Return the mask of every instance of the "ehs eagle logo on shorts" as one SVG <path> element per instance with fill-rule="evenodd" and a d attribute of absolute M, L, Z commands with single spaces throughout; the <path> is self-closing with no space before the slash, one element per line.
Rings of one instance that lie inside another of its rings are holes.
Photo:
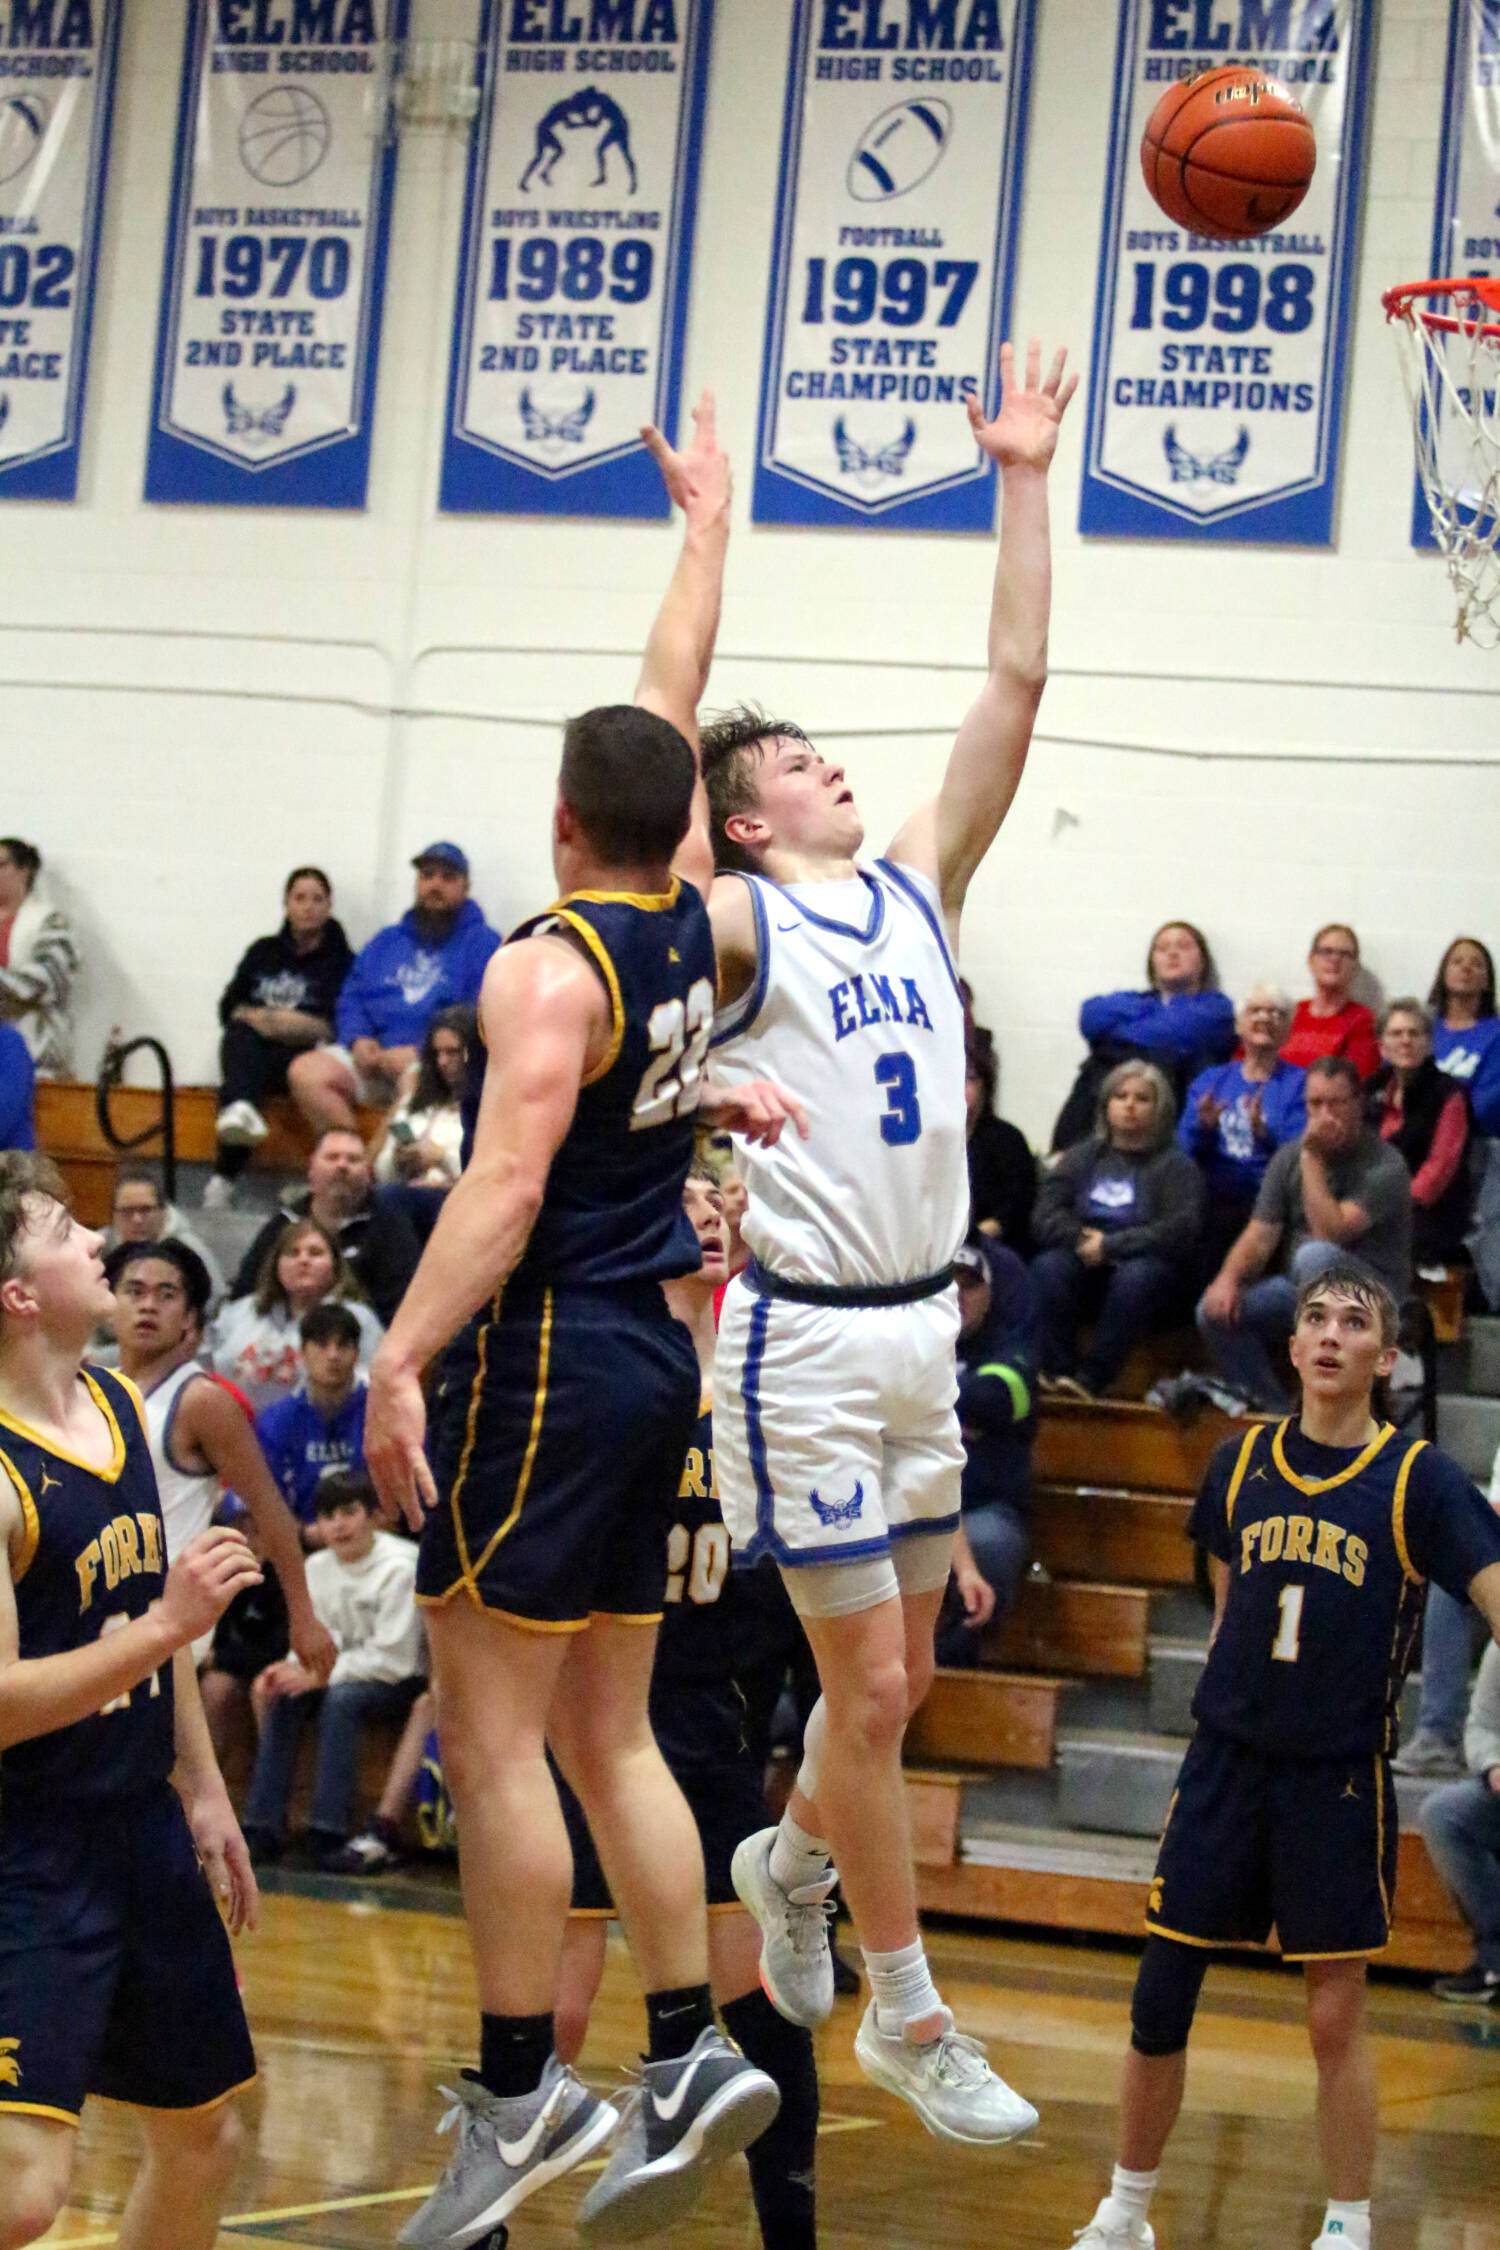
<path fill-rule="evenodd" d="M 864 1498 L 863 1480 L 858 1480 L 852 1495 L 846 1502 L 828 1504 L 822 1501 L 816 1488 L 810 1491 L 808 1497 L 809 1505 L 821 1524 L 831 1528 L 855 1521 L 861 1514 Z"/>

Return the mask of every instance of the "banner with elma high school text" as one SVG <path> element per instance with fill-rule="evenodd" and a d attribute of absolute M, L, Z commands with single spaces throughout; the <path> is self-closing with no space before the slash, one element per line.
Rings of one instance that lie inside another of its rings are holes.
<path fill-rule="evenodd" d="M 11 10 L 0 49 L 0 496 L 73 500 L 77 487 L 86 377 L 119 32 L 120 0 L 72 0 L 68 6 Z"/>
<path fill-rule="evenodd" d="M 1326 546 L 1332 540 L 1355 262 L 1358 197 L 1370 98 L 1374 0 L 1120 0 L 1115 92 L 1080 523 L 1084 533 Z M 1238 61 L 1281 79 L 1308 113 L 1317 141 L 1317 171 L 1303 203 L 1279 229 L 1253 240 L 1228 244 L 1175 226 L 1150 198 L 1138 159 L 1143 130 L 1158 99 L 1172 83 Z"/>
<path fill-rule="evenodd" d="M 1450 0 L 1445 104 L 1430 276 L 1390 275 L 1390 281 L 1500 275 L 1500 0 Z M 1439 458 L 1449 489 L 1461 494 L 1470 482 L 1463 429 L 1451 411 L 1444 417 L 1439 439 Z M 1415 484 L 1412 544 L 1429 549 L 1435 544 L 1429 512 L 1419 479 Z"/>
<path fill-rule="evenodd" d="M 671 504 L 638 432 L 644 422 L 676 434 L 713 0 L 581 0 L 545 11 L 535 0 L 486 0 L 481 39 L 482 97 L 471 141 L 441 489 L 443 510 L 663 519 Z"/>
<path fill-rule="evenodd" d="M 756 522 L 989 531 L 995 518 L 995 467 L 974 444 L 963 403 L 975 395 L 991 410 L 998 399 L 998 349 L 1009 323 L 1019 186 L 1024 150 L 1035 0 L 797 0 L 784 124 L 753 507 Z"/>
<path fill-rule="evenodd" d="M 392 45 L 405 31 L 406 0 L 187 0 L 187 32 L 145 492 L 149 501 L 360 509 L 365 504 L 395 156 L 389 117 Z"/>

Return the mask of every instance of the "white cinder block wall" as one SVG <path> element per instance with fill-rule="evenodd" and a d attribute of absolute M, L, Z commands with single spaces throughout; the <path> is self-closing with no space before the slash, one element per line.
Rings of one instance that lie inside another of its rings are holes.
<path fill-rule="evenodd" d="M 507 924 L 548 892 L 547 828 L 561 714 L 631 692 L 634 658 L 674 554 L 675 534 L 658 528 L 438 518 L 433 500 L 464 160 L 459 138 L 408 133 L 402 146 L 370 503 L 363 516 L 145 507 L 140 498 L 180 52 L 181 0 L 135 0 L 127 12 L 81 498 L 74 507 L 16 505 L 5 511 L 7 580 L 0 610 L 0 829 L 37 838 L 83 937 L 79 1069 L 91 1073 L 111 1025 L 166 1036 L 182 1079 L 213 1075 L 215 995 L 244 942 L 274 922 L 283 872 L 304 858 L 327 864 L 356 943 L 406 899 L 410 851 L 439 834 L 465 841 L 491 918 Z M 1411 444 L 1380 289 L 1427 270 L 1447 0 L 1383 0 L 1336 551 L 1306 553 L 1080 541 L 1074 529 L 1083 413 L 1075 411 L 1053 475 L 1057 558 L 1052 680 L 1024 789 L 969 905 L 965 963 L 1002 1045 L 1004 1108 L 1043 1137 L 1080 1052 L 1073 1023 L 1082 993 L 1138 980 L 1148 931 L 1173 913 L 1203 922 L 1231 990 L 1266 972 L 1300 989 L 1308 933 L 1323 918 L 1352 918 L 1384 989 L 1425 988 L 1442 945 L 1461 927 L 1500 941 L 1500 659 L 1453 646 L 1450 595 L 1439 565 L 1409 551 Z M 993 548 L 981 539 L 753 531 L 747 499 L 791 0 L 719 0 L 688 357 L 688 391 L 712 381 L 741 477 L 715 696 L 752 695 L 839 738 L 880 846 L 913 799 L 932 790 L 983 649 Z M 1016 324 L 1088 355 L 1115 30 L 1113 0 L 1042 0 Z M 412 0 L 416 35 L 471 33 L 475 0 Z"/>

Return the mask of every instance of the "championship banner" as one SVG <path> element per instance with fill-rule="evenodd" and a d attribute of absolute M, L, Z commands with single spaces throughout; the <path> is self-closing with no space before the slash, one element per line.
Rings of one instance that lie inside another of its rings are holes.
<path fill-rule="evenodd" d="M 995 518 L 995 470 L 973 441 L 963 401 L 977 395 L 991 410 L 998 399 L 998 351 L 1009 321 L 1035 0 L 797 0 L 783 138 L 753 508 L 756 522 L 988 532 Z"/>
<path fill-rule="evenodd" d="M 1430 278 L 1500 276 L 1500 0 L 1450 0 L 1444 115 Z M 1467 450 L 1452 413 L 1441 417 L 1437 457 L 1449 489 L 1461 494 L 1467 481 Z M 1425 549 L 1435 546 L 1428 506 L 1419 479 L 1415 484 L 1412 544 Z"/>
<path fill-rule="evenodd" d="M 404 34 L 406 0 L 190 0 L 145 490 L 148 501 L 343 508 L 365 505 L 395 155 L 388 117 L 392 42 Z"/>
<path fill-rule="evenodd" d="M 1083 533 L 1311 545 L 1331 543 L 1355 261 L 1357 201 L 1369 104 L 1374 0 L 1120 0 L 1115 93 L 1080 523 Z M 1138 157 L 1144 125 L 1169 84 L 1233 62 L 1260 68 L 1286 85 L 1307 112 L 1317 139 L 1317 170 L 1304 201 L 1280 229 L 1254 240 L 1233 243 L 1198 236 L 1170 222 L 1148 194 Z"/>
<path fill-rule="evenodd" d="M 677 424 L 713 0 L 490 0 L 486 0 L 481 37 L 482 97 L 471 140 L 440 499 L 443 511 L 665 519 L 671 505 L 638 430 L 650 421 L 673 437 Z"/>
<path fill-rule="evenodd" d="M 0 55 L 0 496 L 72 500 L 76 494 L 88 355 L 119 32 L 120 0 L 68 0 L 68 5 L 11 10 Z"/>

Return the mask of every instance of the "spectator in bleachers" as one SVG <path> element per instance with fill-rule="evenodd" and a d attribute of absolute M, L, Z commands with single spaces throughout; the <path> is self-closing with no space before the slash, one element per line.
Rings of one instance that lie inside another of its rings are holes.
<path fill-rule="evenodd" d="M 290 1220 L 310 1215 L 338 1244 L 362 1292 L 382 1322 L 388 1324 L 419 1262 L 420 1246 L 406 1211 L 374 1196 L 370 1157 L 358 1132 L 332 1127 L 320 1135 L 308 1160 L 305 1186 L 290 1192 L 252 1240 L 228 1291 L 233 1300 L 247 1296 L 256 1289 L 267 1252 Z"/>
<path fill-rule="evenodd" d="M 1037 1309 L 1027 1270 L 1013 1249 L 981 1236 L 961 1248 L 954 1261 L 961 1319 L 957 1349 L 958 1410 L 965 1450 L 961 1495 L 963 1545 L 955 1555 L 955 1584 L 950 1588 L 937 1636 L 938 1661 L 946 1666 L 977 1663 L 979 1634 L 985 1623 L 1008 1615 L 1028 1564 L 1030 1549 L 1031 1456 L 1036 1430 Z"/>
<path fill-rule="evenodd" d="M 255 940 L 243 956 L 219 1001 L 221 1082 L 215 1167 L 203 1196 L 206 1208 L 228 1208 L 233 1202 L 233 1184 L 248 1165 L 253 1147 L 265 1138 L 268 1128 L 260 1106 L 266 1098 L 287 1092 L 290 1061 L 298 1053 L 332 1037 L 337 997 L 354 957 L 343 928 L 332 915 L 333 891 L 328 876 L 315 866 L 295 868 L 283 889 L 284 920 L 276 933 Z"/>
<path fill-rule="evenodd" d="M 293 1391 L 303 1370 L 299 1349 L 301 1321 L 314 1306 L 330 1300 L 348 1305 L 360 1329 L 359 1369 L 365 1377 L 384 1331 L 380 1321 L 361 1298 L 355 1278 L 334 1236 L 313 1216 L 284 1221 L 265 1253 L 253 1296 L 234 1298 L 220 1311 L 209 1332 L 206 1349 L 213 1369 L 239 1387 L 257 1414 L 274 1400 Z"/>
<path fill-rule="evenodd" d="M 1427 1002 L 1434 1014 L 1433 1051 L 1438 1069 L 1464 1086 L 1468 1095 L 1476 1134 L 1500 1137 L 1500 1017 L 1496 1011 L 1495 967 L 1489 949 L 1476 939 L 1462 936 L 1451 943 L 1444 955 Z"/>
<path fill-rule="evenodd" d="M 1439 1070 L 1433 1056 L 1432 1018 L 1418 998 L 1394 999 L 1384 1011 L 1380 1027 L 1382 1062 L 1367 1087 L 1367 1115 L 1385 1141 L 1399 1151 L 1410 1175 L 1413 1259 L 1418 1266 L 1443 1266 L 1460 1258 L 1471 1207 L 1466 1162 L 1470 1128 L 1469 1101 L 1465 1090 Z"/>
<path fill-rule="evenodd" d="M 368 1390 L 358 1373 L 363 1334 L 353 1309 L 346 1303 L 325 1299 L 303 1315 L 298 1328 L 303 1377 L 295 1391 L 272 1400 L 256 1417 L 256 1435 L 278 1487 L 305 1536 L 317 1526 L 316 1494 L 320 1480 L 332 1470 L 363 1471 L 363 1434 Z"/>
<path fill-rule="evenodd" d="M 970 1225 L 1005 1242 L 1024 1261 L 1032 1251 L 1031 1220 L 1037 1185 L 1036 1162 L 1024 1135 L 1013 1123 L 998 1116 L 995 1107 L 998 1077 L 998 1058 L 992 1034 L 982 1026 L 973 1026 L 966 1039 L 966 1088 L 968 1165 L 971 1194 Z"/>
<path fill-rule="evenodd" d="M 1190 1299 L 1204 1204 L 1204 1185 L 1197 1167 L 1174 1142 L 1175 1110 L 1167 1079 L 1152 1062 L 1129 1061 L 1118 1064 L 1103 1081 L 1093 1135 L 1058 1157 L 1042 1182 L 1032 1225 L 1038 1251 L 1030 1272 L 1039 1308 L 1041 1387 L 1083 1398 L 1100 1397 L 1113 1382 L 1133 1346 L 1176 1315 Z M 1092 1339 L 1080 1361 L 1077 1330 L 1085 1317 L 1095 1321 Z"/>
<path fill-rule="evenodd" d="M 476 1011 L 463 1005 L 439 1011 L 425 1033 L 416 1071 L 372 1150 L 373 1176 L 383 1192 L 395 1195 L 407 1209 L 420 1241 L 425 1244 L 445 1196 L 461 1174 L 463 1129 L 461 1101 L 470 1050 L 477 1036 Z"/>
<path fill-rule="evenodd" d="M 1248 991 L 1235 1016 L 1242 1050 L 1235 1058 L 1202 1071 L 1188 1087 L 1178 1128 L 1179 1145 L 1198 1163 L 1205 1177 L 1207 1204 L 1201 1250 L 1206 1274 L 1213 1275 L 1251 1215 L 1269 1160 L 1278 1148 L 1300 1138 L 1305 1126 L 1304 1071 L 1281 1060 L 1278 1051 L 1289 1030 L 1291 1007 L 1284 993 L 1259 983 Z"/>
<path fill-rule="evenodd" d="M 315 1610 L 340 1647 L 326 1689 L 291 1656 L 269 1667 L 255 1682 L 253 1693 L 261 1737 L 242 1824 L 252 1859 L 260 1863 L 279 1858 L 285 1846 L 287 1811 L 302 1728 L 311 1719 L 317 1726 L 317 1762 L 306 1847 L 314 1865 L 324 1865 L 344 1849 L 354 1821 L 360 1731 L 371 1722 L 405 1721 L 424 1684 L 423 1639 L 415 1599 L 416 1544 L 376 1527 L 378 1503 L 369 1479 L 340 1472 L 323 1479 L 317 1500 L 327 1545 L 308 1560 L 307 1577 Z"/>
<path fill-rule="evenodd" d="M 154 1242 L 169 1238 L 183 1243 L 202 1260 L 210 1280 L 210 1312 L 224 1295 L 225 1283 L 222 1267 L 207 1244 L 193 1228 L 179 1207 L 167 1201 L 154 1168 L 145 1162 L 127 1161 L 115 1168 L 110 1219 L 104 1238 L 106 1258 L 118 1245 Z"/>
<path fill-rule="evenodd" d="M 1217 989 L 1217 972 L 1207 940 L 1196 926 L 1176 919 L 1161 926 L 1151 939 L 1147 957 L 1147 990 L 1124 990 L 1084 1000 L 1078 1026 L 1090 1049 L 1053 1130 L 1052 1149 L 1059 1152 L 1084 1140 L 1093 1129 L 1099 1087 L 1113 1068 L 1127 1058 L 1149 1059 L 1161 1069 L 1177 1102 L 1193 1076 L 1211 1064 L 1227 1059 L 1234 1046 L 1234 1013 L 1230 999 Z"/>
<path fill-rule="evenodd" d="M 36 887 L 43 861 L 37 847 L 16 837 L 0 838 L 0 1019 L 14 1024 L 25 1041 L 38 1078 L 61 1079 L 71 1075 L 73 1042 L 71 993 L 78 955 L 69 921 Z"/>
<path fill-rule="evenodd" d="M 254 1680 L 270 1665 L 285 1657 L 290 1647 L 286 1603 L 274 1567 L 267 1562 L 252 1519 L 235 1497 L 228 1495 L 220 1516 L 244 1533 L 263 1568 L 261 1585 L 246 1587 L 231 1603 L 214 1628 L 209 1662 L 199 1676 L 200 1692 L 216 1756 L 222 1766 L 237 1724 L 255 1725 L 251 1693 Z"/>
<path fill-rule="evenodd" d="M 336 1040 L 295 1057 L 288 1072 L 292 1095 L 315 1129 L 356 1128 L 355 1103 L 388 1110 L 395 1104 L 404 1075 L 417 1060 L 424 1033 L 438 1010 L 457 1005 L 476 1006 L 485 967 L 501 940 L 469 893 L 469 860 L 456 843 L 438 841 L 415 856 L 415 902 L 398 923 L 383 928 L 360 950 L 339 994 L 335 1017 Z"/>
<path fill-rule="evenodd" d="M 1419 1806 L 1418 1821 L 1433 1860 L 1469 1927 L 1474 1941 L 1474 1959 L 1462 1972 L 1437 1979 L 1432 1988 L 1438 1998 L 1452 2002 L 1491 2005 L 1500 1999 L 1500 1649 L 1492 1641 L 1483 1654 L 1464 1733 L 1464 1759 L 1470 1777 L 1431 1791 Z"/>
<path fill-rule="evenodd" d="M 413 1704 L 386 1773 L 379 1800 L 362 1829 L 327 1862 L 327 1872 L 346 1876 L 367 1877 L 390 1872 L 401 1863 L 401 1824 L 417 1798 L 418 1785 L 428 1758 L 429 1736 L 435 1739 L 436 1700 L 430 1688 L 424 1687 Z"/>
<path fill-rule="evenodd" d="M 35 1072 L 29 1051 L 19 1031 L 11 1024 L 0 1022 L 0 1150 L 32 1150 L 35 1146 L 34 1098 Z"/>
<path fill-rule="evenodd" d="M 1332 923 L 1321 928 L 1313 938 L 1308 963 L 1314 983 L 1314 995 L 1297 1003 L 1290 1032 L 1281 1050 L 1284 1060 L 1305 1069 L 1324 1057 L 1348 1057 L 1361 1081 L 1369 1077 L 1378 1065 L 1380 1057 L 1374 1016 L 1370 1009 L 1350 996 L 1361 963 L 1357 934 L 1347 925 Z"/>
<path fill-rule="evenodd" d="M 1267 1168 L 1252 1216 L 1198 1304 L 1198 1325 L 1220 1370 L 1232 1388 L 1255 1407 L 1284 1414 L 1291 1410 L 1290 1395 L 1272 1355 L 1291 1335 L 1297 1289 L 1338 1258 L 1351 1252 L 1372 1267 L 1400 1302 L 1411 1290 L 1411 1181 L 1400 1155 L 1363 1121 L 1361 1081 L 1354 1063 L 1346 1055 L 1316 1059 L 1307 1072 L 1305 1098 L 1308 1121 L 1300 1141 L 1280 1148 Z"/>

